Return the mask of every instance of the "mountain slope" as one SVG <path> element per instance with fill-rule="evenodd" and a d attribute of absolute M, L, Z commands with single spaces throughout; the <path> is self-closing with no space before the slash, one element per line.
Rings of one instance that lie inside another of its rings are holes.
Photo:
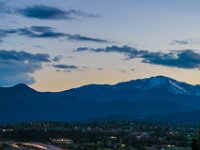
<path fill-rule="evenodd" d="M 131 116 L 137 119 L 144 118 L 153 120 L 155 116 L 160 120 L 171 114 L 195 114 L 191 112 L 197 111 L 196 112 L 200 111 L 200 86 L 194 86 L 186 83 L 180 82 L 170 78 L 162 76 L 151 77 L 151 78 L 135 80 L 126 82 L 119 83 L 114 85 L 88 85 L 77 88 L 55 93 L 51 92 L 38 92 L 23 84 L 21 84 L 7 88 L 0 88 L 0 122 L 4 123 L 9 122 L 43 121 L 74 121 L 87 120 L 98 117 L 115 116 Z M 189 115 L 178 115 L 184 117 Z"/>

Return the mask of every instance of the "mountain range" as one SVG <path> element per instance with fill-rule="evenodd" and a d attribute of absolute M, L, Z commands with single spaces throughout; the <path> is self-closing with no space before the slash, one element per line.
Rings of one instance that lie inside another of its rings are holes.
<path fill-rule="evenodd" d="M 68 122 L 72 121 L 99 120 L 126 119 L 154 121 L 168 123 L 200 124 L 200 85 L 192 85 L 182 82 L 177 81 L 171 78 L 163 76 L 150 77 L 150 78 L 134 80 L 126 82 L 122 82 L 114 85 L 102 84 L 103 85 L 94 84 L 86 85 L 81 87 L 63 91 L 61 92 L 39 92 L 31 88 L 24 84 L 19 84 L 12 87 L 0 87 L 0 123 L 13 123 L 20 122 L 43 121 L 61 121 Z"/>

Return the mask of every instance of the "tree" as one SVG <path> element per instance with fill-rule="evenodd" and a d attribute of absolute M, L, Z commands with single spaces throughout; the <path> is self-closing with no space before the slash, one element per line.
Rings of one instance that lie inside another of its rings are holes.
<path fill-rule="evenodd" d="M 200 150 L 200 126 L 198 130 L 197 138 L 193 139 L 192 144 L 192 150 Z"/>
<path fill-rule="evenodd" d="M 198 144 L 198 140 L 197 139 L 193 139 L 192 144 L 192 150 L 199 150 L 199 149 L 198 146 L 199 148 Z"/>

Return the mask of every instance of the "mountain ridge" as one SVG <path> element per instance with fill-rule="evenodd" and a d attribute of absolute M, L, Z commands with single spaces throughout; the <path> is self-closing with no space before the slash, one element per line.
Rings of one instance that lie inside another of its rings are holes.
<path fill-rule="evenodd" d="M 182 82 L 177 81 L 171 78 L 162 76 L 153 77 L 144 79 L 132 80 L 127 82 L 123 82 L 111 85 L 107 84 L 92 84 L 59 92 L 39 92 L 24 84 L 19 84 L 12 87 L 0 88 L 0 123 L 9 122 L 45 121 L 73 121 L 90 120 L 90 118 L 99 118 L 109 116 L 131 116 L 135 119 L 144 118 L 148 120 L 155 120 L 157 117 L 160 121 L 168 116 L 174 116 L 169 114 L 176 114 L 183 117 L 188 115 L 179 115 L 181 114 L 195 114 L 191 112 L 200 112 L 200 89 L 198 85 L 192 85 Z M 181 119 L 185 121 L 189 119 Z"/>
<path fill-rule="evenodd" d="M 173 84 L 172 91 L 170 92 L 174 92 L 175 95 L 177 93 L 174 91 L 173 90 L 175 90 L 179 89 L 180 94 L 186 94 L 198 96 L 200 95 L 200 85 L 193 85 L 185 82 L 181 82 L 171 78 L 159 75 L 160 76 L 156 76 L 143 79 L 139 79 L 127 81 L 121 82 L 114 84 L 90 84 L 82 86 L 77 88 L 73 88 L 68 90 L 60 91 L 63 92 L 71 90 L 74 90 L 93 87 L 93 88 L 101 86 L 102 87 L 106 88 L 110 88 L 114 87 L 115 90 L 117 87 L 122 88 L 129 86 L 130 88 L 134 87 L 135 89 L 138 88 L 142 88 L 142 87 L 138 87 L 141 86 L 141 82 L 149 82 L 149 81 L 151 82 L 151 86 L 148 87 L 149 84 L 145 83 L 143 83 L 143 88 L 143 89 L 147 89 L 156 88 L 156 87 L 161 88 L 160 84 L 161 85 L 163 86 L 163 85 L 167 84 L 167 83 L 172 85 Z M 181 89 L 180 84 L 184 85 L 190 92 L 182 88 L 183 89 Z M 174 83 L 179 83 L 179 85 L 178 85 Z M 180 88 L 182 91 L 181 93 Z"/>
<path fill-rule="evenodd" d="M 165 83 L 167 81 L 172 81 L 179 82 L 179 83 L 194 87 L 198 87 L 200 91 L 200 84 L 193 85 L 183 81 L 179 81 L 169 77 L 161 75 L 157 75 L 159 76 L 154 76 L 146 78 L 141 79 L 143 78 L 133 80 L 118 82 L 114 84 L 95 84 L 95 83 L 83 85 L 78 87 L 73 88 L 65 90 L 57 91 L 58 92 L 47 91 L 41 92 L 43 91 L 39 91 L 23 83 L 20 83 L 12 86 L 6 87 L 0 86 L 1 90 L 3 87 L 3 89 L 18 88 L 26 88 L 31 89 L 38 92 L 45 93 L 49 92 L 50 93 L 56 93 L 63 92 L 71 90 L 74 90 L 82 88 L 89 87 L 94 86 L 92 87 L 99 86 L 104 86 L 106 87 L 117 86 L 125 84 L 129 84 L 133 83 L 147 80 L 152 80 L 153 78 L 155 84 L 157 82 L 155 82 L 156 80 L 154 79 L 164 79 Z"/>

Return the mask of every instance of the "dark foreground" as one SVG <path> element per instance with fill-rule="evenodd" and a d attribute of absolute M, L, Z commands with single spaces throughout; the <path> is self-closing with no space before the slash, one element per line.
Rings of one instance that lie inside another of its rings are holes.
<path fill-rule="evenodd" d="M 45 122 L 41 123 L 27 123 L 23 124 L 3 125 L 0 126 L 0 149 L 37 149 L 35 150 L 44 149 L 58 149 L 57 147 L 62 149 L 77 150 L 142 150 L 159 150 L 172 149 L 189 150 L 191 149 L 192 141 L 197 135 L 197 127 L 193 126 L 173 125 L 160 124 L 146 123 L 130 122 L 126 121 L 117 121 L 115 122 L 91 123 L 49 123 Z"/>

